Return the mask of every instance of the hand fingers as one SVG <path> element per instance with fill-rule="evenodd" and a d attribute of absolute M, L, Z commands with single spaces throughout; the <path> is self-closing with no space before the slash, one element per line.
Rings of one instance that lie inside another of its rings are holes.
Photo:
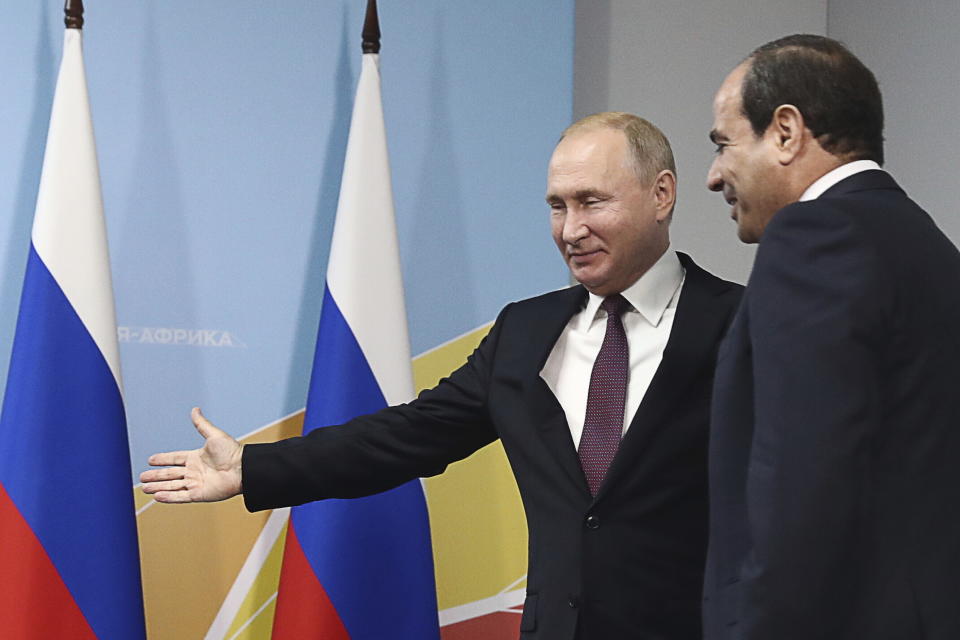
<path fill-rule="evenodd" d="M 148 463 L 152 466 L 182 466 L 186 464 L 187 458 L 191 451 L 177 451 L 173 452 L 168 452 L 153 454 L 148 459 Z"/>
<path fill-rule="evenodd" d="M 182 467 L 170 467 L 166 468 L 145 471 L 140 474 L 140 480 L 142 483 L 163 481 L 181 479 L 185 477 L 185 469 Z"/>
<path fill-rule="evenodd" d="M 161 491 L 153 495 L 155 501 L 163 503 L 188 503 L 193 502 L 189 491 L 185 490 L 180 490 L 178 491 Z"/>
<path fill-rule="evenodd" d="M 218 435 L 225 435 L 224 432 L 216 427 L 204 417 L 199 407 L 194 407 L 191 412 L 191 418 L 198 431 L 205 439 L 209 439 L 211 436 Z"/>
<path fill-rule="evenodd" d="M 159 492 L 174 492 L 181 491 L 187 488 L 187 481 L 184 479 L 178 479 L 160 482 L 150 482 L 143 484 L 142 491 L 147 494 L 153 494 Z"/>

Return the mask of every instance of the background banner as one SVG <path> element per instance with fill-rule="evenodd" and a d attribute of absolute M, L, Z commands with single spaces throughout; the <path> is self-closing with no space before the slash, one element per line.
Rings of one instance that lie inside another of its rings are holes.
<path fill-rule="evenodd" d="M 86 7 L 85 54 L 110 247 L 134 482 L 151 452 L 198 446 L 188 409 L 199 404 L 215 423 L 247 441 L 276 439 L 299 431 L 306 398 L 354 94 L 359 73 L 363 0 L 289 1 L 279 7 L 252 0 L 146 3 L 101 0 Z M 549 153 L 572 112 L 573 0 L 467 3 L 425 0 L 414 3 L 381 2 L 383 99 L 416 387 L 432 383 L 460 363 L 504 303 L 565 285 L 568 275 L 549 236 L 548 210 L 542 201 Z M 167 506 L 136 493 L 148 638 L 269 638 L 287 513 L 247 514 L 240 500 L 215 505 Z M 497 444 L 425 484 L 444 638 L 496 638 L 489 625 L 517 623 L 511 608 L 522 601 L 526 541 L 520 502 Z M 54 88 L 63 25 L 62 2 L 11 0 L 0 23 L 0 96 L 0 371 L 0 389 L 5 383 Z"/>

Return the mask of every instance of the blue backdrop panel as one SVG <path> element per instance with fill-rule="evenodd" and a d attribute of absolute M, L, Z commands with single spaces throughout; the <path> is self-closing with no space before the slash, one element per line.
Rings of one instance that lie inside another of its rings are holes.
<path fill-rule="evenodd" d="M 256 0 L 146 3 L 100 0 L 87 6 L 84 44 L 110 239 L 134 472 L 142 470 L 149 452 L 191 446 L 197 441 L 188 419 L 188 407 L 199 403 L 216 423 L 239 435 L 304 407 L 351 108 L 360 61 L 360 33 L 365 2 L 358 0 L 260 2 Z M 492 319 L 503 303 L 566 284 L 566 270 L 549 238 L 548 213 L 543 201 L 546 165 L 553 145 L 572 113 L 573 0 L 458 2 L 423 0 L 414 3 L 381 0 L 383 96 L 413 352 L 417 354 Z M 0 26 L 0 194 L 0 388 L 4 387 L 62 38 L 62 1 L 10 0 Z"/>

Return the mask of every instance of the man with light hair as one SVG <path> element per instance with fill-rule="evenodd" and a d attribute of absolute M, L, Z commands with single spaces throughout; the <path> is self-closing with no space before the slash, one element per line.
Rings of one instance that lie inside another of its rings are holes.
<path fill-rule="evenodd" d="M 561 135 L 561 139 L 576 133 L 592 129 L 607 128 L 622 131 L 625 136 L 631 159 L 641 182 L 651 181 L 660 170 L 669 170 L 676 179 L 677 171 L 671 147 L 667 138 L 656 126 L 641 117 L 625 112 L 601 112 L 584 117 L 567 127 Z"/>
<path fill-rule="evenodd" d="M 525 508 L 529 532 L 527 594 L 520 626 L 520 638 L 541 640 L 631 638 L 701 640 L 700 602 L 706 541 L 706 458 L 709 396 L 718 344 L 739 301 L 740 287 L 707 274 L 687 256 L 669 251 L 669 225 L 676 198 L 676 170 L 668 141 L 657 128 L 640 118 L 620 112 L 593 115 L 567 128 L 550 161 L 546 193 L 553 238 L 578 285 L 505 306 L 488 335 L 464 365 L 414 401 L 279 443 L 242 446 L 194 410 L 193 420 L 206 441 L 201 450 L 153 455 L 149 464 L 172 466 L 143 473 L 144 490 L 162 502 L 218 501 L 241 493 L 249 510 L 261 510 L 328 498 L 354 497 L 383 491 L 415 478 L 438 474 L 449 464 L 500 438 L 510 462 Z"/>

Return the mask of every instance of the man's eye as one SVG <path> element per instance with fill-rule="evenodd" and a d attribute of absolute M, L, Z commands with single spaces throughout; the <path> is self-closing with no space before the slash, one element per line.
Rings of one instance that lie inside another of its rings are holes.
<path fill-rule="evenodd" d="M 601 199 L 597 198 L 588 198 L 584 200 L 584 204 L 588 206 L 593 206 L 601 203 L 602 201 Z"/>

